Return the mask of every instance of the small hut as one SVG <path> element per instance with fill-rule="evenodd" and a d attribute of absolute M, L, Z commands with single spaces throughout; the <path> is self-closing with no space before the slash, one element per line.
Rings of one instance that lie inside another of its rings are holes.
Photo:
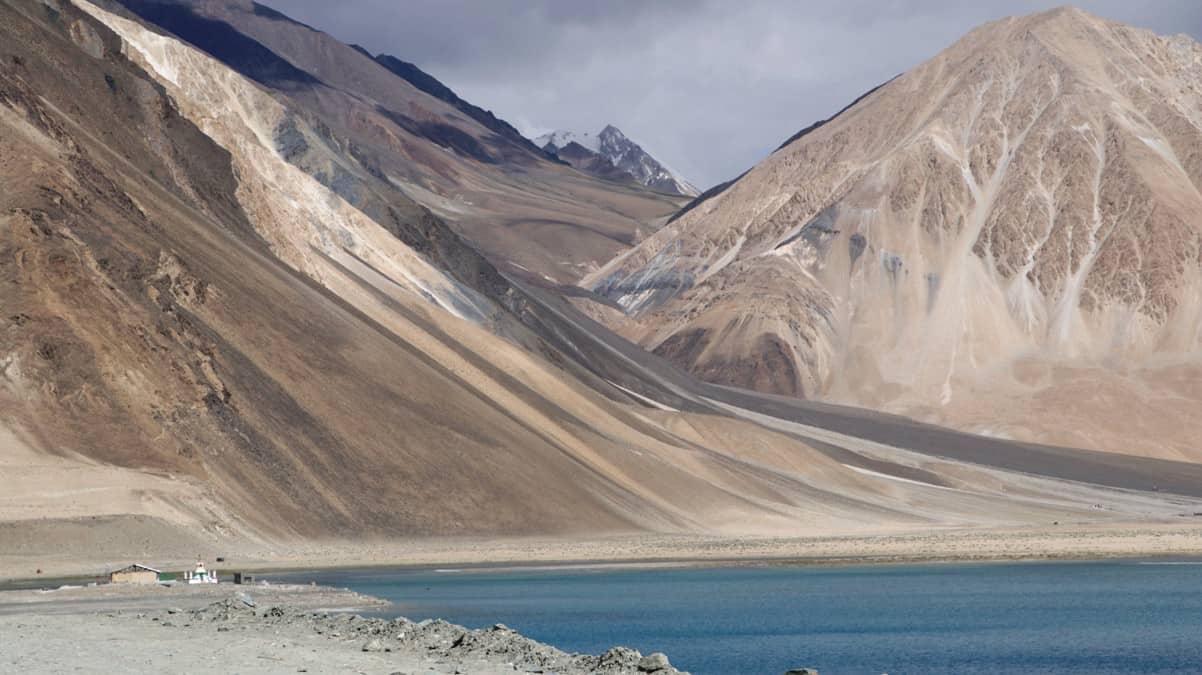
<path fill-rule="evenodd" d="M 160 571 L 144 565 L 135 563 L 116 571 L 112 572 L 109 577 L 110 583 L 117 584 L 156 584 L 159 580 Z"/>

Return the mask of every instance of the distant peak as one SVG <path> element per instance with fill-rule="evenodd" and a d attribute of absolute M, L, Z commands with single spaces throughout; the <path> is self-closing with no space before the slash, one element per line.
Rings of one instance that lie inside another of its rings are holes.
<path fill-rule="evenodd" d="M 688 196 L 697 196 L 698 190 L 671 169 L 654 158 L 636 142 L 627 137 L 622 131 L 612 124 L 608 124 L 596 135 L 565 130 L 558 130 L 538 137 L 533 141 L 537 146 L 560 157 L 579 156 L 581 150 L 586 150 L 603 160 L 607 171 L 615 169 L 628 178 L 656 190 Z M 578 158 L 575 165 L 582 163 Z"/>
<path fill-rule="evenodd" d="M 608 124 L 598 133 L 594 134 L 564 129 L 560 129 L 540 136 L 534 139 L 537 145 L 545 146 L 548 142 L 558 147 L 564 147 L 570 143 L 575 142 L 594 151 L 600 151 L 599 144 L 606 141 L 629 140 L 622 131 L 612 124 Z"/>

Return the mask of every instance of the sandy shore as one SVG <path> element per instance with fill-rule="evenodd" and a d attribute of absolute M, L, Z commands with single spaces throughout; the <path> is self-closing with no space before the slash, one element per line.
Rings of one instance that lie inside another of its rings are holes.
<path fill-rule="evenodd" d="M 200 553 L 211 561 L 220 554 L 227 560 L 217 566 L 223 572 L 378 566 L 461 566 L 620 563 L 735 564 L 757 562 L 803 564 L 856 564 L 955 561 L 989 561 L 1181 556 L 1202 556 L 1202 518 L 1190 517 L 1177 522 L 1143 523 L 1066 524 L 1037 529 L 951 529 L 873 534 L 780 538 L 635 535 L 582 539 L 560 538 L 443 538 L 365 542 L 329 541 L 276 545 L 222 544 Z M 135 560 L 167 570 L 189 569 L 195 559 L 176 556 L 154 557 L 154 553 L 131 554 L 129 558 L 99 558 L 70 549 L 59 556 L 0 555 L 0 582 L 101 575 Z"/>
<path fill-rule="evenodd" d="M 1202 555 L 1202 522 L 1184 523 L 1060 526 L 1040 530 L 1013 529 L 934 530 L 867 535 L 787 538 L 715 537 L 653 535 L 581 540 L 543 539 L 480 540 L 464 539 L 438 539 L 343 546 L 336 542 L 300 548 L 263 566 L 270 568 L 307 568 L 394 565 L 499 565 L 621 563 L 733 563 L 850 564 L 1080 559 Z"/>
<path fill-rule="evenodd" d="M 28 590 L 0 592 L 0 672 L 155 673 L 173 672 L 266 674 L 271 673 L 477 673 L 554 672 L 572 675 L 588 673 L 676 675 L 664 655 L 643 655 L 634 650 L 616 647 L 599 656 L 570 654 L 526 638 L 502 625 L 473 631 L 438 620 L 415 623 L 405 619 L 383 620 L 328 610 L 378 609 L 385 602 L 348 591 L 314 586 L 279 585 L 261 586 L 104 586 L 62 589 L 51 592 Z"/>

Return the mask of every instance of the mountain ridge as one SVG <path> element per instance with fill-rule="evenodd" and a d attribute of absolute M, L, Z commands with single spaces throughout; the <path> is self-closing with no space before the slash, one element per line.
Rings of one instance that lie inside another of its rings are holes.
<path fill-rule="evenodd" d="M 532 152 L 541 153 L 540 149 L 510 124 L 489 111 L 472 104 L 462 99 L 451 89 L 416 65 L 387 54 L 380 54 L 371 58 L 423 91 L 452 105 L 493 131 L 511 140 L 527 146 Z"/>

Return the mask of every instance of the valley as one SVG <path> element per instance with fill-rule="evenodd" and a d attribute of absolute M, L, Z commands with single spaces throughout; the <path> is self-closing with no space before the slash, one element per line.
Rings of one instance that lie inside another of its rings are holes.
<path fill-rule="evenodd" d="M 399 58 L 376 55 L 243 0 L 3 0 L 0 4 L 0 322 L 0 579 L 96 573 L 131 558 L 177 562 L 220 553 L 245 566 L 616 560 L 907 560 L 1196 554 L 1202 480 L 1196 445 L 1196 249 L 1187 106 L 1156 106 L 1143 88 L 1094 63 L 1107 45 L 1124 44 L 1123 72 L 1144 72 L 1150 49 L 1165 71 L 1155 86 L 1191 90 L 1195 46 L 1068 11 L 992 24 L 783 147 L 731 185 L 686 207 L 692 186 L 607 178 L 571 165 Z M 1074 105 L 1121 99 L 1123 112 L 1078 121 Z M 1000 44 L 1007 58 L 975 68 L 981 52 Z"/>

